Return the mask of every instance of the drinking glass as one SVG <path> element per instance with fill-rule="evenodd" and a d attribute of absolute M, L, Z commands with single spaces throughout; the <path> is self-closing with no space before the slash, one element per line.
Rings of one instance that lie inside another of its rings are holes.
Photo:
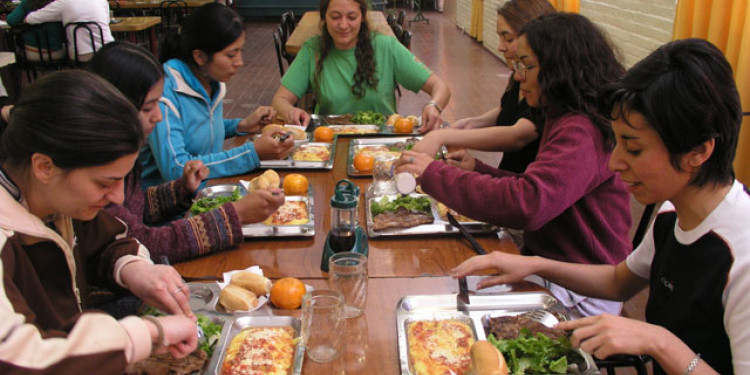
<path fill-rule="evenodd" d="M 315 362 L 324 363 L 330 362 L 341 355 L 343 347 L 343 332 L 345 328 L 345 320 L 343 316 L 343 308 L 344 302 L 342 294 L 336 290 L 318 289 L 307 293 L 303 296 L 302 307 L 302 330 L 301 335 L 308 357 Z"/>
<path fill-rule="evenodd" d="M 367 257 L 361 253 L 347 252 L 343 252 L 332 255 L 329 259 L 329 268 L 328 275 L 330 288 L 340 291 L 344 298 L 344 316 L 347 318 L 354 318 L 362 315 L 366 304 L 368 280 Z"/>
<path fill-rule="evenodd" d="M 378 195 L 396 194 L 394 175 L 394 163 L 397 158 L 391 154 L 377 155 L 374 160 L 373 175 L 373 183 L 374 193 Z"/>

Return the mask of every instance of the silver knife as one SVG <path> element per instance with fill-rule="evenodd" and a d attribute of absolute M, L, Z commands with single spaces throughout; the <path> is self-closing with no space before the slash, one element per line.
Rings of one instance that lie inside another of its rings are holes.
<path fill-rule="evenodd" d="M 469 306 L 470 302 L 468 292 L 469 294 L 466 277 L 460 277 L 458 280 L 459 288 L 459 292 L 457 296 L 457 309 L 467 315 L 469 314 Z"/>

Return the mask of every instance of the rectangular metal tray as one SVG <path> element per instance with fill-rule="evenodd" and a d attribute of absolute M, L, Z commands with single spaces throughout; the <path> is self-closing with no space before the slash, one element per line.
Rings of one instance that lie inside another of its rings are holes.
<path fill-rule="evenodd" d="M 220 375 L 221 365 L 224 359 L 226 350 L 232 339 L 237 334 L 244 329 L 255 327 L 272 327 L 291 326 L 295 332 L 294 338 L 299 338 L 301 330 L 301 324 L 298 318 L 282 316 L 241 316 L 230 318 L 225 324 L 221 334 L 221 337 L 214 354 L 219 354 L 212 357 L 207 370 L 205 374 L 216 375 Z M 304 357 L 304 347 L 298 344 L 296 346 L 291 374 L 296 375 L 301 374 Z"/>
<path fill-rule="evenodd" d="M 407 327 L 412 321 L 425 320 L 456 319 L 467 321 L 474 331 L 476 340 L 486 340 L 485 321 L 491 317 L 517 315 L 536 310 L 542 310 L 546 313 L 545 317 L 541 322 L 550 326 L 561 320 L 567 319 L 567 310 L 552 296 L 543 292 L 524 292 L 520 293 L 509 293 L 487 296 L 471 296 L 468 315 L 457 310 L 457 294 L 435 295 L 419 295 L 405 296 L 398 302 L 396 314 L 396 323 L 401 375 L 412 375 L 408 350 Z M 585 362 L 585 368 L 579 369 L 577 365 L 570 365 L 568 374 L 595 375 L 600 374 L 593 359 L 588 353 L 577 350 Z"/>
<path fill-rule="evenodd" d="M 309 142 L 304 142 L 295 146 L 298 147 L 305 145 L 322 145 L 330 147 L 330 158 L 326 161 L 299 161 L 291 159 L 294 151 L 286 158 L 278 160 L 260 160 L 260 167 L 265 168 L 297 169 L 332 169 L 335 156 L 336 147 L 335 143 Z"/>
<path fill-rule="evenodd" d="M 395 228 L 378 231 L 373 231 L 373 217 L 371 211 L 371 207 L 372 201 L 382 199 L 382 196 L 375 196 L 370 193 L 370 189 L 368 189 L 365 199 L 366 205 L 366 218 L 368 234 L 370 238 L 374 238 L 384 236 L 415 236 L 433 234 L 457 234 L 461 232 L 447 221 L 441 219 L 438 213 L 435 200 L 427 195 L 421 194 L 411 194 L 411 196 L 425 196 L 429 197 L 432 203 L 431 210 L 434 220 L 432 224 L 425 224 L 409 228 Z M 490 224 L 478 222 L 461 223 L 467 230 L 473 233 L 492 233 L 498 231 L 499 228 Z M 398 194 L 393 194 L 388 197 L 395 198 Z"/>
<path fill-rule="evenodd" d="M 302 236 L 306 237 L 315 235 L 315 223 L 313 191 L 313 186 L 308 187 L 308 196 L 286 196 L 285 201 L 302 201 L 306 202 L 309 220 L 307 223 L 299 225 L 274 225 L 270 226 L 263 223 L 247 224 L 242 226 L 242 232 L 245 237 L 297 237 Z"/>
<path fill-rule="evenodd" d="M 347 164 L 347 172 L 350 177 L 361 177 L 372 176 L 372 172 L 365 172 L 367 173 L 360 172 L 354 167 L 353 162 L 354 157 L 360 149 L 370 146 L 387 146 L 389 147 L 395 145 L 400 142 L 405 143 L 410 140 L 414 140 L 417 141 L 423 137 L 390 137 L 386 138 L 372 138 L 354 139 L 349 142 L 349 146 Z"/>
<path fill-rule="evenodd" d="M 416 135 L 420 135 L 419 129 L 421 125 L 421 118 L 419 118 L 418 123 L 414 128 L 412 132 L 407 134 L 401 133 L 393 133 L 393 126 L 388 126 L 384 124 L 373 124 L 369 125 L 365 124 L 348 124 L 342 125 L 329 123 L 329 118 L 336 117 L 341 117 L 344 115 L 333 115 L 323 116 L 325 115 L 311 114 L 311 120 L 308 126 L 308 132 L 312 133 L 317 126 L 330 126 L 330 127 L 355 125 L 356 126 L 374 126 L 378 127 L 378 131 L 375 133 L 343 133 L 338 135 L 342 136 L 346 136 L 350 137 L 355 136 L 359 137 L 364 136 L 399 136 Z"/>

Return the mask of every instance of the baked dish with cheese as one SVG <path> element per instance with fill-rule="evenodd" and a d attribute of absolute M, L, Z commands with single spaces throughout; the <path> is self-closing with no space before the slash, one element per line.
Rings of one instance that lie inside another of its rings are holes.
<path fill-rule="evenodd" d="M 260 327 L 243 330 L 233 338 L 228 347 L 221 368 L 221 375 L 259 375 L 263 374 L 284 375 L 291 374 L 294 354 L 294 329 L 290 327 Z"/>
<path fill-rule="evenodd" d="M 292 159 L 296 161 L 326 161 L 330 159 L 330 150 L 329 146 L 323 145 L 312 145 L 308 144 L 299 146 L 292 156 Z"/>
<path fill-rule="evenodd" d="M 397 158 L 401 156 L 401 151 L 393 151 L 390 147 L 383 145 L 373 145 L 371 146 L 367 146 L 361 147 L 356 151 L 354 156 L 361 154 L 370 155 L 374 157 L 374 158 L 383 155 L 391 155 Z"/>
<path fill-rule="evenodd" d="M 410 362 L 415 374 L 449 374 L 452 370 L 455 374 L 462 375 L 467 374 L 471 365 L 470 349 L 475 340 L 472 329 L 465 323 L 454 319 L 446 319 L 444 320 L 429 320 L 417 321 L 409 323 L 407 329 L 407 337 Z"/>
<path fill-rule="evenodd" d="M 306 201 L 286 201 L 275 213 L 264 221 L 265 225 L 273 226 L 286 225 L 302 225 L 309 222 L 309 218 Z"/>
<path fill-rule="evenodd" d="M 438 213 L 440 218 L 445 221 L 448 221 L 447 214 L 449 211 L 453 217 L 459 222 L 478 222 L 478 221 L 458 213 L 454 210 L 449 208 L 442 203 L 438 201 L 437 206 Z"/>

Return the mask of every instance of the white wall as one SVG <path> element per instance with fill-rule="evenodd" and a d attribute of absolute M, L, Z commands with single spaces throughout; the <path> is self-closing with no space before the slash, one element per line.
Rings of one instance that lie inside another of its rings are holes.
<path fill-rule="evenodd" d="M 647 55 L 660 45 L 671 40 L 676 4 L 676 0 L 581 0 L 580 13 L 590 19 L 605 31 L 621 54 L 625 66 L 629 67 Z M 498 56 L 497 48 L 499 40 L 496 31 L 497 8 L 508 0 L 484 0 L 483 41 L 483 45 Z M 457 0 L 457 11 L 456 22 L 459 28 L 464 28 L 468 33 L 471 19 L 471 0 Z"/>

